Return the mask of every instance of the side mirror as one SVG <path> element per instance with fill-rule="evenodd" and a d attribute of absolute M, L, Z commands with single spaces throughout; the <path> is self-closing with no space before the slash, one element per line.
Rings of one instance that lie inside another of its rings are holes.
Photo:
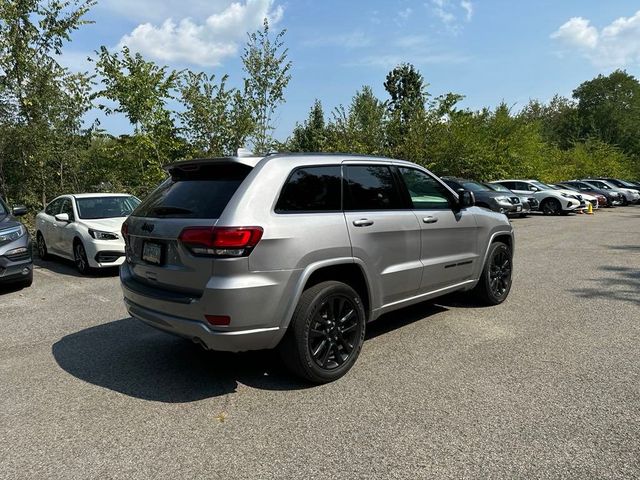
<path fill-rule="evenodd" d="M 533 186 L 532 187 L 531 185 L 530 190 L 534 192 L 538 192 L 540 190 L 537 187 Z"/>
<path fill-rule="evenodd" d="M 64 222 L 69 223 L 70 219 L 68 214 L 66 213 L 63 213 L 55 215 L 55 219 L 60 222 Z"/>
<path fill-rule="evenodd" d="M 14 206 L 12 210 L 12 214 L 15 216 L 22 216 L 26 214 L 27 214 L 28 210 L 26 206 L 22 205 L 16 205 L 18 206 Z"/>
<path fill-rule="evenodd" d="M 458 196 L 459 194 L 458 202 L 459 208 L 462 209 L 474 206 L 475 204 L 475 194 L 471 191 L 462 189 L 458 189 Z"/>

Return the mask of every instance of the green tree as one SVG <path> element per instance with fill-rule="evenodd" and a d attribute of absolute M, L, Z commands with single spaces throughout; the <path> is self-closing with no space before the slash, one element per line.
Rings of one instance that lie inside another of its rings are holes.
<path fill-rule="evenodd" d="M 371 87 L 365 85 L 360 91 L 356 92 L 349 107 L 340 106 L 335 109 L 332 121 L 327 128 L 327 149 L 332 151 L 379 155 L 384 155 L 386 150 L 385 141 L 385 105 L 373 93 Z"/>
<path fill-rule="evenodd" d="M 426 86 L 423 78 L 420 72 L 411 64 L 404 63 L 397 66 L 387 74 L 384 86 L 390 97 L 389 108 L 391 112 L 398 115 L 401 122 L 405 124 L 410 121 L 415 114 L 424 110 L 427 97 Z"/>
<path fill-rule="evenodd" d="M 624 71 L 617 70 L 607 76 L 601 75 L 589 81 L 583 83 L 573 91 L 573 96 L 577 103 L 577 111 L 580 123 L 582 138 L 596 137 L 606 143 L 617 146 L 627 153 L 640 155 L 640 82 L 633 76 Z"/>
<path fill-rule="evenodd" d="M 303 124 L 297 124 L 289 141 L 287 147 L 290 151 L 311 152 L 320 152 L 324 151 L 327 141 L 327 129 L 325 122 L 324 114 L 321 102 L 316 99 L 313 106 L 312 106 L 307 119 Z"/>
<path fill-rule="evenodd" d="M 254 150 L 258 153 L 265 153 L 269 151 L 274 143 L 273 134 L 274 129 L 273 118 L 278 106 L 285 102 L 284 92 L 291 78 L 290 72 L 291 62 L 287 60 L 288 54 L 288 49 L 284 48 L 284 36 L 287 30 L 282 30 L 272 39 L 268 21 L 265 17 L 262 30 L 250 34 L 247 44 L 242 56 L 242 60 L 247 77 L 245 81 L 245 94 L 253 113 L 255 121 L 255 130 L 252 137 Z"/>
<path fill-rule="evenodd" d="M 83 18 L 95 2 L 91 0 L 44 1 L 32 0 L 4 0 L 0 5 L 0 194 L 34 206 L 45 203 L 47 198 L 65 188 L 65 162 L 78 147 L 77 136 L 81 133 L 82 117 L 91 106 L 90 78 L 83 74 L 71 74 L 58 63 L 57 59 L 72 32 L 89 22 Z"/>
<path fill-rule="evenodd" d="M 171 114 L 166 105 L 167 101 L 173 98 L 172 93 L 178 83 L 179 73 L 164 66 L 158 66 L 154 62 L 146 60 L 138 53 L 132 54 L 127 46 L 122 47 L 122 52 L 111 52 L 103 45 L 97 53 L 96 70 L 101 77 L 103 88 L 98 95 L 115 103 L 115 108 L 103 103 L 99 106 L 109 115 L 116 113 L 123 113 L 129 120 L 137 132 L 150 133 L 161 127 L 165 127 L 172 124 Z"/>
<path fill-rule="evenodd" d="M 229 76 L 223 76 L 217 84 L 215 80 L 215 75 L 207 76 L 206 74 L 187 71 L 183 77 L 180 87 L 181 101 L 185 108 L 179 115 L 186 135 L 197 154 L 203 154 L 211 156 L 234 155 L 236 150 L 244 146 L 246 139 L 254 128 L 252 116 L 247 103 L 239 90 L 225 87 Z"/>
<path fill-rule="evenodd" d="M 174 92 L 178 85 L 179 73 L 144 59 L 140 53 L 132 54 L 128 47 L 124 46 L 121 52 L 110 52 L 104 45 L 97 53 L 96 69 L 103 87 L 98 96 L 113 103 L 100 103 L 99 107 L 109 115 L 123 113 L 134 127 L 134 135 L 121 137 L 122 143 L 135 152 L 134 158 L 121 152 L 123 160 L 133 161 L 137 164 L 138 183 L 154 184 L 163 177 L 162 166 L 180 156 L 184 146 L 180 139 L 167 102 L 174 98 Z"/>

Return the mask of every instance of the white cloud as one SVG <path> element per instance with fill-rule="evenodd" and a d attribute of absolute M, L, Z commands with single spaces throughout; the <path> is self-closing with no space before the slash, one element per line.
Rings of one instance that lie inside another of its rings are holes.
<path fill-rule="evenodd" d="M 398 18 L 403 21 L 405 21 L 409 19 L 413 12 L 413 8 L 408 7 L 407 8 L 399 11 L 398 14 Z"/>
<path fill-rule="evenodd" d="M 579 17 L 574 17 L 561 26 L 558 30 L 551 35 L 551 38 L 560 40 L 566 44 L 574 47 L 593 48 L 597 46 L 599 34 L 596 28 L 590 25 L 589 20 Z"/>
<path fill-rule="evenodd" d="M 245 40 L 247 31 L 252 31 L 260 27 L 264 18 L 268 18 L 271 24 L 276 24 L 283 16 L 283 7 L 274 5 L 274 0 L 246 0 L 245 3 L 232 2 L 224 9 L 207 17 L 203 22 L 199 23 L 188 17 L 176 22 L 170 17 L 159 25 L 148 23 L 139 24 L 130 34 L 122 36 L 117 48 L 127 45 L 131 50 L 161 61 L 192 64 L 202 66 L 215 66 L 220 64 L 222 60 L 237 53 L 239 43 Z"/>
<path fill-rule="evenodd" d="M 640 10 L 630 17 L 621 17 L 599 31 L 589 20 L 581 17 L 575 17 L 570 19 L 555 32 L 551 34 L 551 38 L 559 42 L 567 48 L 578 52 L 587 58 L 595 65 L 599 67 L 624 67 L 628 65 L 640 64 Z"/>
<path fill-rule="evenodd" d="M 471 21 L 472 18 L 474 13 L 474 7 L 471 1 L 469 0 L 463 0 L 460 2 L 460 6 L 465 10 L 466 14 L 466 20 L 467 22 Z"/>
<path fill-rule="evenodd" d="M 471 0 L 462 0 L 458 3 L 451 0 L 430 0 L 430 2 L 424 4 L 451 32 L 458 33 L 461 28 L 459 24 L 462 20 L 458 17 L 463 16 L 466 22 L 470 22 L 473 16 L 474 10 L 474 6 Z"/>

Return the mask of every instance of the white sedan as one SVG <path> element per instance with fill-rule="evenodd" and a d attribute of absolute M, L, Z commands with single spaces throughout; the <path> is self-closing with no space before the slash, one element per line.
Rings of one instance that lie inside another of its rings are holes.
<path fill-rule="evenodd" d="M 46 259 L 51 255 L 62 257 L 73 261 L 80 272 L 84 274 L 89 273 L 91 269 L 117 266 L 123 263 L 125 258 L 125 244 L 120 231 L 125 220 L 140 203 L 138 198 L 125 194 L 95 194 L 61 195 L 48 204 L 46 208 L 36 215 L 36 241 L 40 257 Z"/>

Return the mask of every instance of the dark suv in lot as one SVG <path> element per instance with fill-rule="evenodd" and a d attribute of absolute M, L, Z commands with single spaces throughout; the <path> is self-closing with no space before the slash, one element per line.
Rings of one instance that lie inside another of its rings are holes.
<path fill-rule="evenodd" d="M 0 197 L 0 285 L 9 283 L 23 287 L 31 286 L 33 275 L 32 252 L 31 239 L 27 229 L 16 217 L 21 216 L 27 213 L 26 207 L 20 206 L 9 209 L 4 200 Z"/>
<path fill-rule="evenodd" d="M 507 215 L 521 215 L 523 212 L 523 206 L 519 196 L 513 193 L 506 193 L 495 190 L 479 182 L 462 178 L 446 176 L 442 178 L 447 185 L 451 187 L 454 191 L 465 190 L 473 191 L 475 198 L 475 205 L 482 207 L 487 208 L 496 212 L 503 213 Z"/>
<path fill-rule="evenodd" d="M 123 225 L 126 259 L 120 271 L 125 303 L 131 316 L 161 330 L 192 340 L 210 350 L 240 351 L 278 347 L 287 367 L 312 382 L 327 382 L 338 378 L 351 368 L 363 346 L 366 324 L 388 312 L 455 291 L 472 290 L 482 302 L 493 305 L 504 302 L 510 290 L 514 242 L 512 226 L 505 215 L 474 206 L 471 191 L 455 192 L 432 173 L 416 164 L 384 158 L 346 155 L 293 154 L 262 157 L 240 157 L 192 160 L 167 166 L 170 177 L 145 199 Z"/>

